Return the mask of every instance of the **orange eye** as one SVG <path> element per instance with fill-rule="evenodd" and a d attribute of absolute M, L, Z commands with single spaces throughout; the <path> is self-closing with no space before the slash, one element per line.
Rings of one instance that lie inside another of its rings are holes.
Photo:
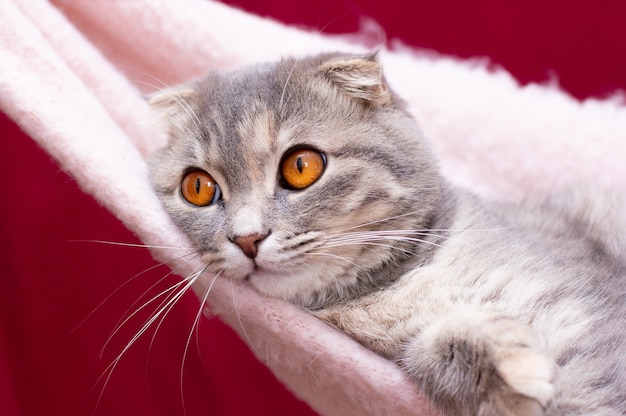
<path fill-rule="evenodd" d="M 303 189 L 311 185 L 319 179 L 324 171 L 326 163 L 326 159 L 324 155 L 317 151 L 309 149 L 298 149 L 287 155 L 282 162 L 281 169 L 282 178 L 286 187 L 292 189 L 298 190 Z"/>
<path fill-rule="evenodd" d="M 194 205 L 199 206 L 207 206 L 219 200 L 221 193 L 219 186 L 209 174 L 201 170 L 193 170 L 186 174 L 181 183 L 181 191 L 185 200 Z"/>

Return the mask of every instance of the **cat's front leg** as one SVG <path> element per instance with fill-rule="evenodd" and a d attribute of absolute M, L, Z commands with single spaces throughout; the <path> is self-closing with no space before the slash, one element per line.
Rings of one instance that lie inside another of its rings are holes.
<path fill-rule="evenodd" d="M 420 386 L 443 411 L 450 415 L 511 416 L 523 416 L 542 415 L 554 392 L 555 363 L 545 351 L 542 338 L 532 329 L 524 324 L 508 318 L 463 309 L 448 315 L 425 328 L 407 343 L 400 356 L 400 363 Z"/>

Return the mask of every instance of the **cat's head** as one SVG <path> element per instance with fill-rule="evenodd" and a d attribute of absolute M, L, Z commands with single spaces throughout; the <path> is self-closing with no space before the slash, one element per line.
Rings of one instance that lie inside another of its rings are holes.
<path fill-rule="evenodd" d="M 429 225 L 440 200 L 440 179 L 431 156 L 414 122 L 385 83 L 380 65 L 374 57 L 327 54 L 300 60 L 288 59 L 272 64 L 258 65 L 228 73 L 212 73 L 189 84 L 155 94 L 150 99 L 151 105 L 164 118 L 170 137 L 168 146 L 150 160 L 152 182 L 167 211 L 197 247 L 210 270 L 227 278 L 247 280 L 262 293 L 311 307 L 378 283 L 390 275 L 385 269 L 419 251 L 420 231 Z"/>

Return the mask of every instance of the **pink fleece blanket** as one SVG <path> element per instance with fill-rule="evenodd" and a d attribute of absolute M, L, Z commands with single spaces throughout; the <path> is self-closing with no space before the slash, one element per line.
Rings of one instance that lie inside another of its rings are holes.
<path fill-rule="evenodd" d="M 121 1 L 57 0 L 52 4 L 35 0 L 0 1 L 0 109 L 11 117 L 93 196 L 150 246 L 182 247 L 180 251 L 153 249 L 154 256 L 171 264 L 184 277 L 199 265 L 174 260 L 190 243 L 172 226 L 148 184 L 145 158 L 165 140 L 148 126 L 149 112 L 141 93 L 197 76 L 209 69 L 225 69 L 290 54 L 301 55 L 326 50 L 360 50 L 358 46 L 343 40 L 298 30 L 236 11 L 218 3 L 194 0 L 153 0 Z M 390 82 L 405 98 L 441 160 L 442 169 L 455 182 L 490 197 L 514 199 L 573 185 L 623 190 L 626 185 L 626 112 L 622 99 L 578 102 L 551 87 L 531 85 L 521 89 L 506 72 L 488 72 L 481 63 L 462 62 L 398 48 L 380 53 Z M 436 414 L 399 369 L 292 305 L 262 297 L 247 287 L 217 279 L 207 302 L 210 310 L 232 326 L 266 365 L 297 395 L 323 415 Z M 210 281 L 209 275 L 194 291 L 202 295 Z"/>

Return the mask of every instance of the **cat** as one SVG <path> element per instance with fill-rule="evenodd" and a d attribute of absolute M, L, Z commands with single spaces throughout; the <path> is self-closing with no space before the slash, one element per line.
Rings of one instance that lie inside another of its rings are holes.
<path fill-rule="evenodd" d="M 263 294 L 300 305 L 370 349 L 399 364 L 445 415 L 626 415 L 626 223 L 620 203 L 574 194 L 565 199 L 509 204 L 485 200 L 453 185 L 439 173 L 436 159 L 400 97 L 389 88 L 377 57 L 330 53 L 299 59 L 291 58 L 223 73 L 213 72 L 195 81 L 153 94 L 148 99 L 169 134 L 169 144 L 150 159 L 150 176 L 155 190 L 174 222 L 189 236 L 210 271 L 225 278 L 244 280 Z"/>

